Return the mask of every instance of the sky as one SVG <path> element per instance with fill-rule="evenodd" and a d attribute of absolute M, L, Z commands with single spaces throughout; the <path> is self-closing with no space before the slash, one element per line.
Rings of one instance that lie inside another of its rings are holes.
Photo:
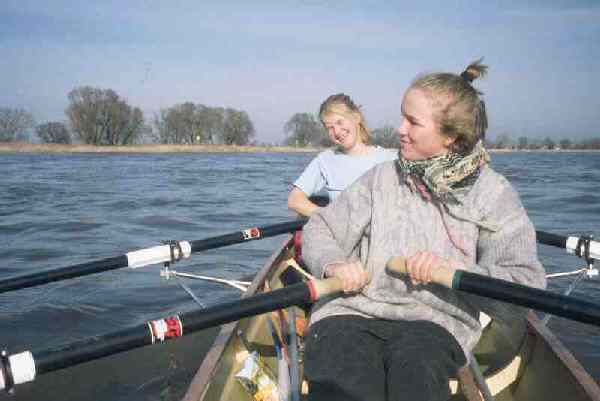
<path fill-rule="evenodd" d="M 246 110 L 254 123 L 258 142 L 279 143 L 285 138 L 284 124 L 296 112 L 316 113 L 321 102 L 331 93 L 348 93 L 362 108 L 370 128 L 399 124 L 401 97 L 416 75 L 433 72 L 461 72 L 468 63 L 481 57 L 489 67 L 489 76 L 475 84 L 484 94 L 490 122 L 489 135 L 492 139 L 500 135 L 580 139 L 600 136 L 600 1 L 510 1 L 363 1 L 251 1 L 55 0 L 1 0 L 0 5 L 0 107 L 21 107 L 32 113 L 37 123 L 66 120 L 67 93 L 80 85 L 114 90 L 132 105 L 142 109 L 148 121 L 162 109 L 185 102 Z"/>

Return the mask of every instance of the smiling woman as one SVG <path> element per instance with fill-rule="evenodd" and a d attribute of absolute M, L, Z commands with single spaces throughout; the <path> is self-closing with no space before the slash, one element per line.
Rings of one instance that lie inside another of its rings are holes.
<path fill-rule="evenodd" d="M 329 97 L 321 104 L 319 116 L 335 148 L 324 151 L 312 160 L 300 177 L 296 180 L 288 198 L 288 207 L 302 215 L 309 216 L 318 209 L 317 205 L 310 201 L 309 197 L 325 190 L 330 201 L 334 199 L 337 195 L 367 171 L 378 163 L 397 159 L 397 151 L 384 149 L 370 144 L 371 138 L 370 132 L 366 125 L 365 119 L 359 108 L 350 97 L 344 94 L 337 94 Z"/>

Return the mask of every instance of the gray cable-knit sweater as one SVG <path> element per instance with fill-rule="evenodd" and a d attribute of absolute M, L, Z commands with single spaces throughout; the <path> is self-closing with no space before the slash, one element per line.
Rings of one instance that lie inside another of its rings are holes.
<path fill-rule="evenodd" d="M 520 308 L 447 289 L 435 284 L 413 286 L 409 280 L 389 276 L 385 270 L 385 264 L 391 256 L 409 256 L 420 250 L 429 250 L 445 258 L 452 258 L 461 262 L 466 270 L 539 288 L 546 287 L 545 272 L 537 257 L 535 231 L 521 203 L 517 193 L 505 178 L 486 166 L 466 195 L 461 199 L 462 205 L 453 205 L 446 211 L 411 191 L 398 171 L 394 162 L 387 162 L 373 168 L 346 190 L 329 206 L 315 213 L 303 229 L 303 258 L 315 275 L 322 276 L 324 266 L 331 262 L 360 260 L 372 277 L 371 281 L 359 294 L 344 296 L 319 302 L 312 311 L 311 324 L 326 317 L 337 315 L 358 315 L 366 317 L 399 320 L 425 320 L 434 322 L 446 328 L 457 340 L 465 351 L 472 350 L 481 335 L 481 327 L 478 319 L 480 310 L 500 321 L 508 323 L 517 316 L 522 316 Z M 450 241 L 448 230 L 463 241 L 466 255 Z M 446 227 L 440 213 L 445 213 Z"/>

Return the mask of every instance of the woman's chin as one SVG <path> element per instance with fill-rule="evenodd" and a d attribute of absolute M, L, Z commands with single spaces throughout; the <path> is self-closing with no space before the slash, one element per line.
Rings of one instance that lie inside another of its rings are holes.
<path fill-rule="evenodd" d="M 349 152 L 353 150 L 354 149 L 354 145 L 352 143 L 342 142 L 337 144 L 339 148 L 340 148 L 345 152 Z"/>
<path fill-rule="evenodd" d="M 414 160 L 416 159 L 416 155 L 414 153 L 404 149 L 401 149 L 400 152 L 401 157 L 406 160 Z"/>

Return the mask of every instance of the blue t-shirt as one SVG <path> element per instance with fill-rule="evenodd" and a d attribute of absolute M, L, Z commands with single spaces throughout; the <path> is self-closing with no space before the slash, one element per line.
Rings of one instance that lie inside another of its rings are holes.
<path fill-rule="evenodd" d="M 396 160 L 398 157 L 398 150 L 375 147 L 367 155 L 359 156 L 351 156 L 343 153 L 335 149 L 329 149 L 320 153 L 317 157 L 313 159 L 301 175 L 293 184 L 309 196 L 315 195 L 325 189 L 331 201 L 340 193 L 361 176 L 377 164 L 387 161 Z"/>

